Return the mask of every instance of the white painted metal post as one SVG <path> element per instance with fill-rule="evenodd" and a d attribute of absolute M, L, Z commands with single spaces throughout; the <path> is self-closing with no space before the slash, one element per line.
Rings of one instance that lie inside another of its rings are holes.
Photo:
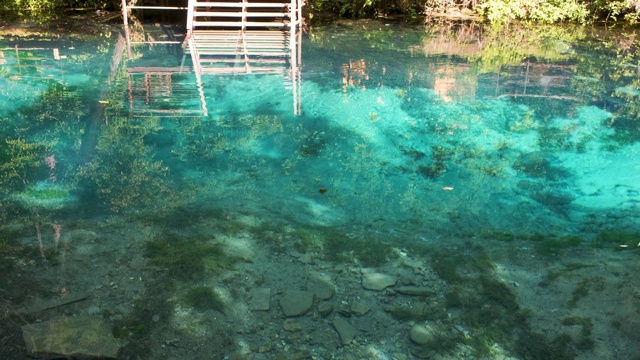
<path fill-rule="evenodd" d="M 127 0 L 122 0 L 122 4 L 123 22 L 126 27 L 128 24 L 128 17 L 127 4 Z"/>
<path fill-rule="evenodd" d="M 189 0 L 188 4 L 187 19 L 187 32 L 190 33 L 193 28 L 193 25 L 194 13 L 197 0 Z"/>

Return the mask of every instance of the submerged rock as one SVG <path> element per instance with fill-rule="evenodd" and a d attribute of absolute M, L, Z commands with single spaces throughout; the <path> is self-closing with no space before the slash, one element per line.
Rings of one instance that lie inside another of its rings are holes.
<path fill-rule="evenodd" d="M 362 284 L 363 288 L 376 291 L 380 291 L 397 283 L 397 278 L 394 276 L 386 274 L 373 272 L 369 271 L 363 271 L 362 278 Z"/>
<path fill-rule="evenodd" d="M 308 291 L 290 290 L 286 290 L 280 302 L 281 307 L 285 316 L 300 316 L 305 314 L 313 305 L 314 293 Z"/>
<path fill-rule="evenodd" d="M 348 321 L 341 317 L 336 317 L 332 323 L 339 335 L 342 343 L 342 345 L 348 345 L 352 342 L 355 337 L 357 333 L 357 329 L 352 325 Z"/>
<path fill-rule="evenodd" d="M 334 285 L 329 277 L 318 273 L 312 273 L 311 277 L 307 283 L 306 287 L 310 289 L 314 292 L 316 298 L 322 300 L 327 300 L 331 299 L 334 295 L 336 290 Z"/>
<path fill-rule="evenodd" d="M 420 345 L 423 345 L 435 340 L 436 335 L 432 328 L 428 326 L 416 324 L 411 328 L 410 333 L 410 337 L 413 342 Z"/>
<path fill-rule="evenodd" d="M 251 298 L 251 310 L 258 311 L 266 311 L 270 310 L 271 288 L 254 288 L 250 290 Z"/>
<path fill-rule="evenodd" d="M 122 344 L 113 337 L 112 330 L 101 317 L 93 316 L 78 316 L 76 317 L 58 317 L 42 323 L 30 324 L 22 326 L 23 337 L 28 353 L 32 356 L 44 359 L 65 358 L 96 359 L 116 359 Z"/>

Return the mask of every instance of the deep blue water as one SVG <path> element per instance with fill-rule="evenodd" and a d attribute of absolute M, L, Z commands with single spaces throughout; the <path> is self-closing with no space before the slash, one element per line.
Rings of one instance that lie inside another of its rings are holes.
<path fill-rule="evenodd" d="M 582 359 L 629 358 L 638 354 L 637 319 L 637 248 L 640 242 L 640 56 L 636 29 L 611 31 L 597 28 L 512 28 L 500 33 L 473 24 L 444 27 L 364 21 L 355 23 L 311 26 L 302 36 L 300 72 L 290 62 L 275 67 L 279 74 L 195 74 L 190 54 L 177 45 L 132 46 L 130 58 L 115 27 L 98 37 L 66 35 L 64 41 L 49 35 L 0 38 L 0 190 L 2 294 L 9 309 L 82 291 L 95 294 L 88 300 L 40 312 L 13 322 L 18 325 L 59 315 L 92 315 L 104 317 L 124 346 L 120 358 L 222 358 L 236 352 L 255 359 L 291 358 L 295 348 L 303 358 L 428 358 L 439 354 L 448 358 Z M 303 331 L 282 330 L 281 298 L 289 290 L 314 290 L 308 280 L 319 274 L 337 293 L 325 301 L 336 308 L 325 318 L 314 308 L 297 319 Z M 427 298 L 361 289 L 360 277 L 366 267 L 400 278 L 399 285 L 431 288 L 433 294 Z M 412 324 L 424 324 L 452 345 L 419 345 L 408 337 Z M 334 329 L 336 317 L 346 317 L 358 330 L 355 345 L 341 347 Z M 271 288 L 271 308 L 268 312 L 249 311 L 253 288 Z M 7 359 L 25 357 L 16 326 L 5 327 Z M 427 305 L 429 314 L 392 316 L 409 303 Z M 192 289 L 205 289 L 204 303 L 225 302 L 224 312 L 189 298 Z M 359 298 L 373 308 L 368 315 L 346 309 Z M 223 331 L 211 318 L 225 321 Z"/>

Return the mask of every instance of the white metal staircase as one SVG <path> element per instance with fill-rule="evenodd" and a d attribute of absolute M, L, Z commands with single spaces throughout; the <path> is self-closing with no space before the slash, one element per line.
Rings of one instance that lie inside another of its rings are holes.
<path fill-rule="evenodd" d="M 301 12 L 302 0 L 232 0 L 211 2 L 205 1 L 189 0 L 187 19 L 187 31 L 208 28 L 233 28 L 237 29 L 258 28 L 277 28 L 295 30 L 301 23 L 302 16 Z"/>
<path fill-rule="evenodd" d="M 202 76 L 217 74 L 223 75 L 250 74 L 282 74 L 285 79 L 285 84 L 293 89 L 294 101 L 294 113 L 299 114 L 300 110 L 299 102 L 301 49 L 300 45 L 302 26 L 302 14 L 301 10 L 304 0 L 234 0 L 208 1 L 188 0 L 188 7 L 178 7 L 143 5 L 129 5 L 129 0 L 122 0 L 124 24 L 128 48 L 135 43 L 148 43 L 148 41 L 131 42 L 128 27 L 128 13 L 131 9 L 178 10 L 187 10 L 186 35 L 182 44 L 183 49 L 190 55 L 196 77 L 198 91 L 205 110 L 207 105 L 204 99 Z"/>

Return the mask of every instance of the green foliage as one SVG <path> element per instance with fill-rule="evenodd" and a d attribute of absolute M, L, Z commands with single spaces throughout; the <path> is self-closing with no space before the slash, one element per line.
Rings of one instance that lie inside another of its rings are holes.
<path fill-rule="evenodd" d="M 4 0 L 2 5 L 0 8 L 9 9 L 35 11 L 44 13 L 53 9 L 72 8 L 104 9 L 115 9 L 119 7 L 122 2 L 118 0 Z"/>
<path fill-rule="evenodd" d="M 593 16 L 601 19 L 616 21 L 623 19 L 631 23 L 637 23 L 640 16 L 640 1 L 636 0 L 595 0 L 588 2 L 590 10 Z"/>
<path fill-rule="evenodd" d="M 569 21 L 581 23 L 585 22 L 588 16 L 588 12 L 585 5 L 576 0 L 545 0 L 539 1 L 533 4 L 528 0 L 487 0 L 480 6 L 481 10 L 491 23 L 498 24 L 502 24 L 507 23 L 513 20 L 530 20 L 541 23 L 554 23 L 562 21 Z"/>
<path fill-rule="evenodd" d="M 517 20 L 521 20 L 542 23 L 572 22 L 584 24 L 592 19 L 605 19 L 609 21 L 618 21 L 622 20 L 633 23 L 638 21 L 640 13 L 640 0 L 597 0 L 593 1 L 571 0 L 542 0 L 534 2 L 527 0 L 480 0 L 476 1 L 454 0 L 428 0 L 424 1 L 408 0 L 392 0 L 388 1 L 372 0 L 312 0 L 310 4 L 311 12 L 327 12 L 346 17 L 363 17 L 394 14 L 401 14 L 414 15 L 418 14 L 437 15 L 441 14 L 458 15 L 471 15 L 475 14 L 483 16 L 493 24 L 505 24 Z"/>
<path fill-rule="evenodd" d="M 362 18 L 386 15 L 395 15 L 399 14 L 410 15 L 416 15 L 424 12 L 424 2 L 417 0 L 389 0 L 385 1 L 381 0 L 314 0 L 309 3 L 309 13 L 333 13 L 343 17 L 358 18 Z"/>

